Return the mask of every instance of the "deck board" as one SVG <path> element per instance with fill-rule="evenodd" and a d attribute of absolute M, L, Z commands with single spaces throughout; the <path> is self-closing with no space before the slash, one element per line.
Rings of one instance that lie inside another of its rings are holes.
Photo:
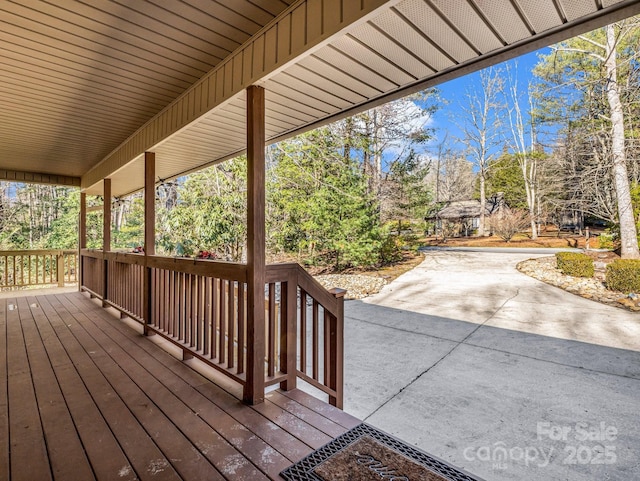
<path fill-rule="evenodd" d="M 167 352 L 84 294 L 32 295 L 19 299 L 0 299 L 0 348 L 6 355 L 0 364 L 0 479 L 107 480 L 179 480 L 222 479 L 243 480 L 280 479 L 278 472 L 360 422 L 354 418 L 300 391 L 271 391 L 262 405 L 246 406 L 238 399 L 240 387 L 229 380 L 217 378 L 215 383 L 195 370 L 195 360 L 182 361 Z"/>
<path fill-rule="evenodd" d="M 40 302 L 51 321 L 52 326 L 65 348 L 77 371 L 111 430 L 114 434 L 138 477 L 144 481 L 153 479 L 170 480 L 181 479 L 170 462 L 164 456 L 152 438 L 147 433 L 130 410 L 137 408 L 143 408 L 146 406 L 127 406 L 126 399 L 122 398 L 101 371 L 99 367 L 107 363 L 107 356 L 101 351 L 85 350 L 70 329 L 77 325 L 75 318 L 68 316 L 60 316 L 60 312 L 54 312 L 52 304 L 46 305 L 50 299 L 39 298 Z"/>
<path fill-rule="evenodd" d="M 9 404 L 10 468 L 12 479 L 16 481 L 27 481 L 36 479 L 45 481 L 52 479 L 48 455 L 27 354 L 28 341 L 24 338 L 22 330 L 22 322 L 29 322 L 27 312 L 21 313 L 18 309 L 16 299 L 7 299 L 7 362 L 8 380 L 7 387 Z"/>
<path fill-rule="evenodd" d="M 59 387 L 65 399 L 66 405 L 73 420 L 78 437 L 82 444 L 97 479 L 108 479 L 117 473 L 119 479 L 130 481 L 136 479 L 135 473 L 121 447 L 107 423 L 67 353 L 64 346 L 58 337 L 49 321 L 49 317 L 55 319 L 55 314 L 51 312 L 48 319 L 43 312 L 34 316 Z"/>
<path fill-rule="evenodd" d="M 6 299 L 0 299 L 0 397 L 0 480 L 4 480 L 9 479 L 10 475 L 9 440 L 8 398 L 7 387 L 8 387 L 7 370 L 8 366 L 7 361 L 7 340 L 6 323 L 7 319 L 6 312 Z"/>
<path fill-rule="evenodd" d="M 17 301 L 20 312 L 30 312 L 30 316 L 20 316 L 25 343 L 28 348 L 27 352 L 37 400 L 47 400 L 47 402 L 38 402 L 39 410 L 52 472 L 54 478 L 65 479 L 76 477 L 89 480 L 95 479 L 90 464 L 84 451 L 80 440 L 76 434 L 74 425 L 63 395 L 57 382 L 52 382 L 55 378 L 54 372 L 36 325 L 35 317 L 39 314 L 38 309 L 30 310 L 30 305 L 35 305 L 22 298 Z"/>
<path fill-rule="evenodd" d="M 165 396 L 171 395 L 184 404 L 190 411 L 191 416 L 196 416 L 195 421 L 201 420 L 217 433 L 215 438 L 202 439 L 197 441 L 209 452 L 215 452 L 219 454 L 226 450 L 231 459 L 237 459 L 239 453 L 234 449 L 230 453 L 225 438 L 236 450 L 244 446 L 247 455 L 254 464 L 262 462 L 263 458 L 267 456 L 271 458 L 266 468 L 266 474 L 274 476 L 291 464 L 289 460 L 273 449 L 270 445 L 263 441 L 221 409 L 199 392 L 182 377 L 192 369 L 185 366 L 174 358 L 168 357 L 167 362 L 175 363 L 182 367 L 182 375 L 171 371 L 169 376 L 166 368 L 147 352 L 141 349 L 140 344 L 149 343 L 147 339 L 140 337 L 136 338 L 136 342 L 113 326 L 107 326 L 103 325 L 104 331 L 100 331 L 103 343 L 114 343 L 122 349 L 130 352 L 137 351 L 136 359 L 140 368 L 144 369 L 158 380 L 162 379 L 162 388 Z M 148 385 L 143 388 L 148 392 L 157 392 L 161 387 Z M 219 465 L 218 468 L 223 472 L 236 469 L 236 466 L 229 466 Z M 250 472 L 245 474 L 253 479 L 260 479 L 264 477 L 258 473 Z M 202 379 L 196 378 L 195 383 L 202 384 Z M 175 404 L 175 400 L 170 399 L 166 402 Z M 92 330 L 97 330 L 97 326 L 93 326 Z M 170 407 L 168 412 L 175 412 Z M 219 444 L 211 444 L 214 440 Z M 206 433 L 207 427 L 203 426 Z M 123 326 L 125 330 L 130 328 Z"/>

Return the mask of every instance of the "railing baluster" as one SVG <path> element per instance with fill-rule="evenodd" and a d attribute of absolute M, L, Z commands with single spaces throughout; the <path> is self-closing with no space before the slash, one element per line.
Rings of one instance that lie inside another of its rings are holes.
<path fill-rule="evenodd" d="M 314 379 L 318 379 L 319 349 L 319 323 L 318 314 L 319 304 L 314 298 L 312 301 L 312 375 Z"/>
<path fill-rule="evenodd" d="M 203 316 L 202 309 L 203 299 L 202 284 L 203 276 L 198 275 L 196 279 L 195 296 L 196 300 L 195 302 L 196 312 L 195 335 L 196 341 L 194 347 L 197 351 L 201 351 L 202 347 L 202 339 L 201 341 L 202 331 Z"/>
<path fill-rule="evenodd" d="M 157 273 L 161 290 L 161 294 L 159 300 L 161 314 L 158 320 L 159 328 L 165 332 L 168 332 L 168 320 L 169 298 L 169 286 L 168 284 L 169 280 L 167 271 L 163 269 L 153 268 Z"/>
<path fill-rule="evenodd" d="M 172 332 L 173 337 L 177 339 L 179 338 L 179 329 L 180 307 L 180 272 L 174 272 L 173 279 L 173 286 L 172 290 L 173 294 L 173 304 L 174 310 Z"/>
<path fill-rule="evenodd" d="M 185 274 L 185 298 L 185 331 L 184 342 L 189 345 L 191 344 L 192 332 L 192 274 Z"/>
<path fill-rule="evenodd" d="M 268 376 L 274 376 L 275 372 L 275 365 L 276 361 L 275 356 L 276 349 L 275 344 L 276 330 L 275 313 L 276 315 L 275 292 L 275 283 L 269 283 L 268 288 L 268 293 L 267 338 L 268 342 L 267 351 L 267 370 Z"/>
<path fill-rule="evenodd" d="M 236 317 L 235 312 L 235 300 L 236 292 L 235 281 L 229 281 L 228 293 L 227 312 L 228 312 L 227 327 L 227 368 L 234 368 L 234 349 Z"/>
<path fill-rule="evenodd" d="M 206 277 L 203 279 L 204 283 L 204 301 L 203 332 L 202 334 L 203 338 L 203 347 L 202 345 L 203 355 L 207 356 L 210 354 L 209 341 L 209 337 L 211 318 L 211 277 Z"/>
<path fill-rule="evenodd" d="M 307 360 L 306 356 L 307 352 L 307 296 L 306 292 L 300 288 L 300 335 L 299 333 L 300 345 L 299 347 L 300 351 L 300 366 L 299 368 L 301 372 L 306 373 L 307 371 Z"/>
<path fill-rule="evenodd" d="M 195 346 L 196 329 L 197 309 L 197 302 L 196 279 L 196 275 L 190 273 L 189 277 L 190 281 L 189 290 L 188 294 L 190 307 L 189 312 L 189 321 L 190 327 L 189 340 L 188 344 L 191 348 Z"/>
<path fill-rule="evenodd" d="M 245 367 L 245 343 L 246 321 L 246 291 L 244 282 L 238 282 L 238 322 L 237 326 L 238 330 L 237 341 L 237 372 L 240 374 L 244 373 Z"/>
<path fill-rule="evenodd" d="M 218 362 L 222 364 L 225 360 L 225 335 L 227 331 L 227 312 L 226 308 L 227 300 L 226 295 L 227 281 L 223 279 L 220 279 L 219 304 L 219 315 L 220 321 L 219 325 L 218 350 Z"/>
<path fill-rule="evenodd" d="M 331 370 L 332 366 L 330 364 L 330 344 L 329 340 L 330 336 L 330 331 L 329 312 L 325 309 L 323 309 L 323 327 L 324 331 L 323 338 L 323 371 L 324 381 L 325 385 L 329 386 L 331 381 Z"/>
<path fill-rule="evenodd" d="M 217 356 L 217 330 L 219 322 L 219 313 L 218 309 L 219 299 L 219 286 L 220 280 L 216 278 L 212 278 L 212 293 L 211 298 L 212 306 L 211 310 L 212 316 L 211 330 L 210 337 L 210 341 L 211 359 L 215 359 Z"/>
<path fill-rule="evenodd" d="M 168 313 L 170 317 L 169 320 L 169 334 L 173 337 L 175 337 L 175 321 L 177 313 L 176 302 L 176 280 L 177 272 L 169 271 L 169 277 L 170 299 L 170 308 Z"/>

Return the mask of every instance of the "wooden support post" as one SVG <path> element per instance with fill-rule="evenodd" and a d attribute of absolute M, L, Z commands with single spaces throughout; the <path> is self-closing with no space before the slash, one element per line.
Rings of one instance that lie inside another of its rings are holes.
<path fill-rule="evenodd" d="M 145 170 L 144 205 L 144 223 L 145 227 L 144 232 L 144 251 L 145 261 L 143 285 L 143 307 L 144 311 L 143 315 L 145 323 L 144 331 L 145 335 L 151 335 L 156 334 L 146 326 L 152 323 L 152 305 L 153 301 L 152 284 L 152 272 L 146 261 L 148 256 L 155 255 L 155 153 L 151 152 L 145 152 Z"/>
<path fill-rule="evenodd" d="M 111 249 L 111 179 L 107 178 L 103 180 L 103 253 L 108 253 Z M 106 302 L 108 298 L 108 262 L 106 258 L 103 261 L 103 290 L 102 295 L 103 307 L 109 306 Z"/>
<path fill-rule="evenodd" d="M 336 391 L 336 396 L 329 396 L 329 403 L 341 409 L 343 408 L 344 393 L 344 298 L 346 290 L 337 288 L 333 288 L 329 292 L 335 296 L 338 302 L 338 309 L 335 316 L 330 316 L 329 339 L 330 363 L 330 371 L 329 388 Z"/>
<path fill-rule="evenodd" d="M 58 287 L 64 287 L 64 251 L 59 251 L 56 256 L 57 262 L 56 271 L 57 277 Z"/>
<path fill-rule="evenodd" d="M 80 197 L 79 229 L 79 235 L 78 262 L 76 268 L 77 269 L 78 287 L 81 292 L 84 280 L 83 277 L 83 259 L 81 254 L 83 249 L 85 249 L 87 244 L 86 227 L 86 193 L 80 192 Z"/>
<path fill-rule="evenodd" d="M 281 355 L 280 362 L 281 370 L 287 373 L 286 380 L 280 384 L 281 389 L 288 391 L 296 388 L 297 384 L 296 362 L 297 356 L 297 270 L 292 269 L 287 277 L 287 281 L 281 285 L 281 304 L 282 308 L 281 312 L 282 320 L 280 345 Z"/>
<path fill-rule="evenodd" d="M 145 255 L 155 255 L 155 167 L 155 152 L 145 152 L 145 176 L 144 199 L 144 223 L 145 227 L 144 248 Z"/>
<path fill-rule="evenodd" d="M 246 378 L 242 399 L 248 404 L 257 404 L 264 401 L 265 378 L 265 311 L 264 307 L 265 293 L 265 125 L 265 96 L 263 87 L 251 86 L 246 89 L 247 147 L 247 271 L 248 283 L 247 322 L 247 355 Z"/>

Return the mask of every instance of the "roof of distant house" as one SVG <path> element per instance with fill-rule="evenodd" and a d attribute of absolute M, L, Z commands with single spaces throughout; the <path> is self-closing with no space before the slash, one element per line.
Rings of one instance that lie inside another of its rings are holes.
<path fill-rule="evenodd" d="M 475 218 L 480 216 L 481 205 L 479 200 L 471 199 L 467 200 L 450 201 L 431 218 L 448 219 L 456 219 Z M 487 199 L 485 207 L 485 215 L 490 216 L 505 204 L 501 196 L 494 196 Z"/>

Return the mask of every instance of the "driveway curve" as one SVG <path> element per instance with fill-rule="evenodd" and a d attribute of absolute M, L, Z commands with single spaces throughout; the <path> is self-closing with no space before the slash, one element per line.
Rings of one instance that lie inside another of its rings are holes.
<path fill-rule="evenodd" d="M 531 278 L 515 270 L 521 260 L 552 254 L 545 252 L 506 252 L 450 250 L 426 252 L 424 262 L 364 301 L 347 301 L 345 308 L 345 410 L 398 437 L 487 480 L 640 480 L 640 315 L 584 299 Z"/>

